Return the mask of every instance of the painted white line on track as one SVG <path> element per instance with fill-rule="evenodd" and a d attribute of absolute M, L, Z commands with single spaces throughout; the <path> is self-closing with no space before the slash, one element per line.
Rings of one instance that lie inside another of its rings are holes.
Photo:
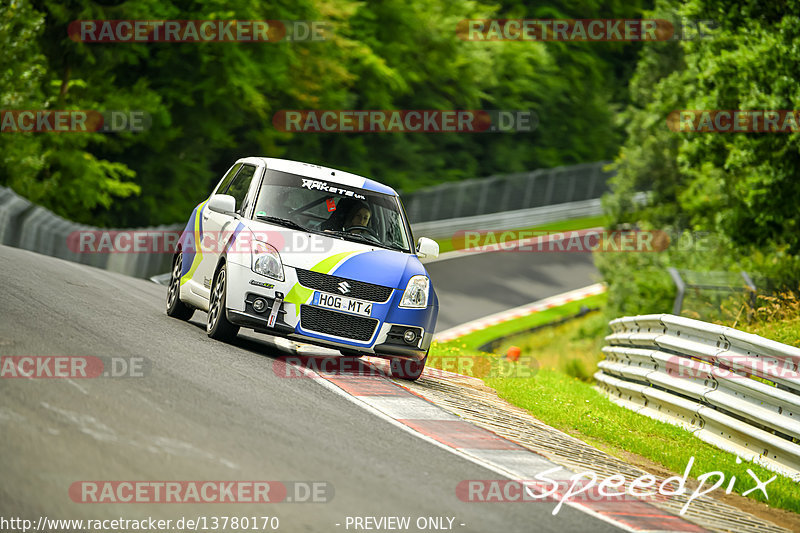
<path fill-rule="evenodd" d="M 370 405 L 385 414 L 396 420 L 409 419 L 444 420 L 461 420 L 458 416 L 443 410 L 434 404 L 423 400 L 418 401 L 413 398 L 399 397 L 371 396 L 359 396 L 360 400 Z"/>
<path fill-rule="evenodd" d="M 366 357 L 359 362 L 369 368 L 365 374 L 338 374 L 305 367 L 301 362 L 285 361 L 306 377 L 314 379 L 326 389 L 365 410 L 369 413 L 412 435 L 512 481 L 522 482 L 549 471 L 548 478 L 558 482 L 572 480 L 576 473 L 515 442 L 469 422 L 402 386 L 403 381 L 389 378 L 386 360 Z M 706 530 L 680 517 L 641 501 L 625 502 L 603 501 L 582 501 L 569 499 L 561 503 L 555 501 L 539 502 L 552 506 L 553 512 L 559 504 L 570 507 L 627 532 L 652 533 L 658 531 L 691 532 L 698 533 Z M 339 351 L 273 337 L 273 344 L 285 352 L 306 357 L 337 358 Z M 538 302 L 547 304 L 605 290 L 604 286 L 599 284 Z"/>
<path fill-rule="evenodd" d="M 361 398 L 370 398 L 354 396 L 321 376 L 318 382 L 324 387 L 350 402 L 358 405 L 372 414 L 400 429 L 445 450 L 510 480 L 530 479 L 530 477 L 489 460 L 474 455 L 466 449 L 452 447 L 438 441 L 431 437 L 417 431 L 366 402 Z M 632 528 L 626 524 L 618 522 L 577 503 L 572 501 L 566 501 L 565 505 L 583 512 L 623 530 L 633 533 L 642 533 L 642 531 Z M 533 452 L 526 452 L 537 458 L 536 464 L 547 465 L 545 469 L 562 467 L 543 458 L 539 459 Z"/>
<path fill-rule="evenodd" d="M 446 342 L 476 331 L 482 330 L 494 325 L 514 319 L 523 317 L 577 300 L 606 292 L 606 285 L 602 283 L 597 283 L 585 287 L 573 290 L 500 312 L 465 323 L 435 334 L 434 339 L 438 342 Z"/>
<path fill-rule="evenodd" d="M 365 410 L 371 414 L 412 435 L 512 481 L 530 480 L 537 474 L 550 470 L 556 473 L 549 478 L 558 481 L 569 479 L 574 473 L 538 454 L 502 437 L 468 422 L 410 391 L 391 379 L 372 374 L 365 376 L 330 375 L 290 363 L 328 390 Z M 577 501 L 568 500 L 562 504 L 629 532 L 657 531 L 643 527 L 637 528 L 614 517 L 608 504 L 600 505 Z M 306 345 L 275 338 L 275 345 L 293 354 L 313 352 L 322 357 L 334 355 L 334 351 L 323 349 L 308 349 Z M 702 531 L 702 529 L 677 517 L 665 514 L 660 509 L 652 508 L 655 514 L 661 516 L 674 524 L 673 528 L 658 529 L 665 531 Z M 370 394 L 379 385 L 385 395 Z M 374 366 L 369 357 L 363 364 Z M 557 502 L 541 502 L 556 507 Z"/>

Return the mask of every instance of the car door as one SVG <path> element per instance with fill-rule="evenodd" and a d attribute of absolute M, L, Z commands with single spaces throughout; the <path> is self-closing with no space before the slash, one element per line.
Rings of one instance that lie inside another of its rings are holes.
<path fill-rule="evenodd" d="M 203 233 L 200 245 L 203 255 L 195 276 L 196 281 L 195 290 L 207 300 L 209 297 L 215 268 L 238 223 L 238 219 L 247 215 L 252 194 L 248 194 L 255 181 L 254 177 L 260 176 L 259 165 L 252 163 L 243 163 L 233 178 L 227 184 L 223 182 L 214 194 L 226 194 L 234 197 L 236 213 L 232 214 L 214 212 L 205 205 L 201 213 L 202 219 Z"/>
<path fill-rule="evenodd" d="M 202 269 L 198 272 L 200 265 L 196 268 L 190 268 L 185 265 L 191 273 L 190 277 L 187 281 L 186 286 L 193 295 L 198 295 L 202 296 L 208 291 L 204 287 L 202 276 Z M 202 222 L 202 217 L 205 215 L 202 209 L 195 215 L 200 218 L 199 231 L 199 236 L 191 240 L 191 250 L 193 250 L 191 257 L 192 263 L 196 260 L 201 261 L 203 256 L 202 237 L 204 228 Z M 212 195 L 219 191 L 226 190 L 232 181 L 241 168 L 242 163 L 237 162 L 228 170 L 212 193 Z M 194 225 L 194 219 L 190 222 Z M 194 253 L 195 249 L 198 253 Z"/>

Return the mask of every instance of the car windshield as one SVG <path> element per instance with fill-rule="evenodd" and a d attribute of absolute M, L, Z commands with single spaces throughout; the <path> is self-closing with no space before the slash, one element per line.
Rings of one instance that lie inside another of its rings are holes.
<path fill-rule="evenodd" d="M 268 170 L 256 200 L 255 217 L 268 222 L 298 229 L 301 227 L 310 231 L 321 232 L 336 238 L 410 252 L 410 234 L 397 197 L 330 182 L 322 181 L 274 170 Z"/>

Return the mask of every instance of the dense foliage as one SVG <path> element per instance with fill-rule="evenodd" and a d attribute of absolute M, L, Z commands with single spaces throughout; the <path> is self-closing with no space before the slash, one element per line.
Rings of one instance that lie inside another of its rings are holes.
<path fill-rule="evenodd" d="M 437 182 L 613 158 L 623 137 L 613 118 L 627 100 L 627 82 L 639 44 L 477 42 L 460 40 L 455 29 L 459 20 L 505 16 L 567 18 L 639 16 L 638 3 L 592 0 L 578 4 L 514 2 L 501 6 L 466 0 L 389 0 L 371 2 L 317 0 L 265 2 L 246 0 L 207 1 L 153 0 L 122 2 L 111 0 L 11 0 L 0 5 L 0 109 L 62 109 L 145 110 L 152 116 L 152 127 L 143 133 L 91 134 L 16 133 L 0 135 L 0 182 L 66 217 L 83 222 L 122 225 L 154 224 L 181 221 L 237 156 L 262 155 L 311 161 L 368 175 L 406 191 Z M 479 134 L 435 133 L 285 133 L 272 126 L 273 114 L 289 109 L 514 109 L 536 111 L 539 127 L 531 133 Z M 156 19 L 322 20 L 330 24 L 329 40 L 314 42 L 242 43 L 79 43 L 67 37 L 71 20 Z"/>
<path fill-rule="evenodd" d="M 673 110 L 795 110 L 800 99 L 800 86 L 796 81 L 800 72 L 800 2 L 790 0 L 773 2 L 716 0 L 664 1 L 657 2 L 654 18 L 674 12 L 689 20 L 713 20 L 716 24 L 709 37 L 676 42 L 654 43 L 643 48 L 630 87 L 631 104 L 623 117 L 627 137 L 615 164 L 619 170 L 614 193 L 606 202 L 615 224 L 634 223 L 641 227 L 665 229 L 686 236 L 702 233 L 705 246 L 681 250 L 673 247 L 665 254 L 617 254 L 598 258 L 598 264 L 611 285 L 612 315 L 669 311 L 674 287 L 664 269 L 669 265 L 698 270 L 743 270 L 769 277 L 773 282 L 795 284 L 800 275 L 800 239 L 797 206 L 800 201 L 800 133 L 699 133 L 670 131 L 666 119 Z M 653 191 L 644 209 L 633 202 L 633 193 L 638 190 Z"/>

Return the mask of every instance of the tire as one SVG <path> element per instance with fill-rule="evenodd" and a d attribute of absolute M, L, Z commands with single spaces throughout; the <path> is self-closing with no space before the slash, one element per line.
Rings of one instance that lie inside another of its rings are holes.
<path fill-rule="evenodd" d="M 182 252 L 178 252 L 174 258 L 170 281 L 168 286 L 166 308 L 166 314 L 171 317 L 185 321 L 189 319 L 193 316 L 195 310 L 180 300 L 180 280 L 182 268 Z"/>
<path fill-rule="evenodd" d="M 414 381 L 420 377 L 424 369 L 427 359 L 428 354 L 426 353 L 425 357 L 420 361 L 416 361 L 405 359 L 392 359 L 390 363 L 390 368 L 392 376 L 396 378 Z"/>
<path fill-rule="evenodd" d="M 209 337 L 216 340 L 225 341 L 229 341 L 234 339 L 238 333 L 239 327 L 229 322 L 226 315 L 226 308 L 225 308 L 227 289 L 227 277 L 224 263 L 218 270 L 214 277 L 209 302 L 209 307 L 206 330 Z"/>

